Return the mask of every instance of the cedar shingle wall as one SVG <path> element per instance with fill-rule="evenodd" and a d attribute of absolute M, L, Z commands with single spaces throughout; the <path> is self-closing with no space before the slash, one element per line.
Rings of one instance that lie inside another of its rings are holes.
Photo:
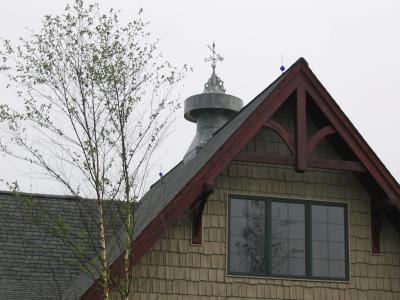
<path fill-rule="evenodd" d="M 315 170 L 297 174 L 291 167 L 270 166 L 263 164 L 234 162 L 217 178 L 217 189 L 207 203 L 203 220 L 203 246 L 190 246 L 190 221 L 188 213 L 170 230 L 164 236 L 142 260 L 136 268 L 137 277 L 132 287 L 131 299 L 291 299 L 312 299 L 316 300 L 329 299 L 400 299 L 400 244 L 399 235 L 389 223 L 385 223 L 381 238 L 381 256 L 373 256 L 370 252 L 370 242 L 369 196 L 351 173 L 344 172 Z M 250 195 L 294 197 L 348 203 L 349 212 L 350 282 L 299 280 L 288 280 L 268 278 L 231 277 L 226 275 L 226 251 L 227 197 L 229 193 Z M 287 151 L 275 134 L 267 130 L 262 130 L 249 145 L 245 151 L 280 153 Z M 325 154 L 332 151 L 328 145 L 322 144 L 318 152 Z M 113 299 L 118 299 L 114 292 Z"/>
<path fill-rule="evenodd" d="M 383 230 L 380 256 L 370 255 L 369 205 L 368 196 L 351 175 L 337 172 L 308 172 L 298 175 L 289 168 L 275 168 L 255 164 L 233 163 L 224 174 L 218 178 L 216 193 L 211 196 L 207 205 L 203 221 L 204 229 L 204 242 L 202 246 L 190 246 L 190 222 L 188 214 L 165 235 L 142 260 L 138 270 L 139 279 L 133 285 L 132 299 L 223 299 L 227 298 L 270 299 L 400 299 L 400 243 L 398 234 L 387 222 Z M 259 195 L 281 195 L 332 201 L 349 203 L 350 261 L 351 283 L 344 283 L 302 280 L 262 279 L 226 276 L 226 258 L 225 254 L 226 228 L 226 199 L 229 192 Z"/>

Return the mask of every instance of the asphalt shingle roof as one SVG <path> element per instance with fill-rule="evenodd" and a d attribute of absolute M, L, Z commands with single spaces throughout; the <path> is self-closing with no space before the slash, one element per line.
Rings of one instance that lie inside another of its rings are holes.
<path fill-rule="evenodd" d="M 76 231 L 86 227 L 82 220 L 76 202 L 70 197 L 24 194 L 24 197 L 29 197 L 32 201 L 32 206 L 28 205 L 18 197 L 11 193 L 5 192 L 0 192 L 0 299 L 29 299 L 34 300 L 61 299 L 62 293 L 79 273 L 79 268 L 67 263 L 74 258 L 70 248 L 49 232 L 50 228 L 48 223 L 37 219 L 44 210 L 53 216 L 62 215 L 67 224 Z M 85 205 L 93 206 L 94 202 L 89 200 L 85 200 Z M 90 230 L 95 230 L 94 222 L 89 222 Z M 72 242 L 78 242 L 77 238 L 72 238 Z"/>

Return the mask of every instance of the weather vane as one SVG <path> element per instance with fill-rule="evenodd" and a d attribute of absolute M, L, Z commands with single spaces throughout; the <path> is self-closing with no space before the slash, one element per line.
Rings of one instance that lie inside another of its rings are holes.
<path fill-rule="evenodd" d="M 211 45 L 207 45 L 207 46 L 210 50 L 211 51 L 211 55 L 203 60 L 206 62 L 211 62 L 211 65 L 213 69 L 213 71 L 215 71 L 216 65 L 218 61 L 222 62 L 224 58 L 220 55 L 221 54 L 216 53 L 215 48 L 215 43 L 214 41 L 211 47 Z"/>
<path fill-rule="evenodd" d="M 225 93 L 225 90 L 223 81 L 216 75 L 215 70 L 217 62 L 221 62 L 223 61 L 223 57 L 217 53 L 216 54 L 215 47 L 215 42 L 213 42 L 212 45 L 207 45 L 211 52 L 210 56 L 204 59 L 205 62 L 211 62 L 211 64 L 213 71 L 211 76 L 207 82 L 204 86 L 204 93 Z"/>

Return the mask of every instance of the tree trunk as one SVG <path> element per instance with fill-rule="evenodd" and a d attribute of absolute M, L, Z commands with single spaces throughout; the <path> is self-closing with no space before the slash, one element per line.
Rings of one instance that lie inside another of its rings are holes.
<path fill-rule="evenodd" d="M 109 300 L 109 295 L 108 274 L 108 266 L 107 259 L 106 246 L 106 242 L 104 224 L 104 217 L 102 204 L 98 200 L 99 220 L 99 229 L 100 249 L 101 271 L 101 279 L 102 283 L 103 293 L 104 300 Z"/>

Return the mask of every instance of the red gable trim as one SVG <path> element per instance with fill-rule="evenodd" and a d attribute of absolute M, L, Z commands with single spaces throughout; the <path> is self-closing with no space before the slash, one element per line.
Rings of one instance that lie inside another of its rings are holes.
<path fill-rule="evenodd" d="M 232 135 L 225 143 L 180 192 L 164 209 L 143 231 L 135 241 L 133 265 L 140 260 L 173 224 L 177 222 L 202 192 L 203 183 L 214 181 L 217 177 L 238 154 L 248 142 L 264 125 L 293 92 L 300 86 L 304 87 L 327 117 L 337 131 L 349 145 L 359 159 L 396 205 L 400 208 L 400 190 L 398 184 L 364 140 L 309 68 L 307 62 L 303 59 L 299 59 L 287 72 L 282 80 L 267 97 Z M 97 282 L 80 298 L 83 299 L 103 299 Z M 120 257 L 111 267 L 112 274 L 122 276 L 122 258 Z M 306 145 L 303 145 L 304 151 L 306 151 Z M 301 160 L 298 164 L 302 166 Z"/>
<path fill-rule="evenodd" d="M 307 91 L 337 131 L 342 137 L 365 167 L 369 173 L 385 192 L 392 202 L 400 209 L 400 186 L 361 135 L 334 100 L 309 68 L 304 68 L 303 73 L 307 79 L 303 81 Z"/>

